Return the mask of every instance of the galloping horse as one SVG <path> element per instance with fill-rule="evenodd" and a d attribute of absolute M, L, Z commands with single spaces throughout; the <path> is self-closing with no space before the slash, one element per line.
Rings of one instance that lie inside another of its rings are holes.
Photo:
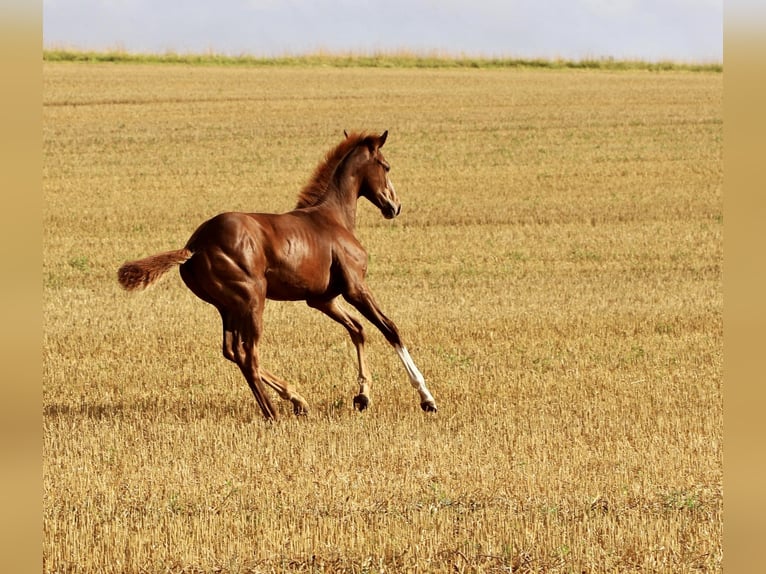
<path fill-rule="evenodd" d="M 382 332 L 399 356 L 413 386 L 419 392 L 422 410 L 429 412 L 437 411 L 436 403 L 402 340 L 395 324 L 380 310 L 364 280 L 367 268 L 367 253 L 354 234 L 358 197 L 366 197 L 388 220 L 400 214 L 401 205 L 388 174 L 390 167 L 380 150 L 389 134 L 386 130 L 379 136 L 362 133 L 346 134 L 345 139 L 327 154 L 301 192 L 295 210 L 280 214 L 226 212 L 200 224 L 184 248 L 125 263 L 118 271 L 118 280 L 126 290 L 142 289 L 152 284 L 171 268 L 180 264 L 180 275 L 187 286 L 196 296 L 218 308 L 223 324 L 223 356 L 239 367 L 266 419 L 276 419 L 276 412 L 265 390 L 264 384 L 274 389 L 282 399 L 291 401 L 295 414 L 307 414 L 308 404 L 290 385 L 264 369 L 259 363 L 258 350 L 265 299 L 303 301 L 346 327 L 357 351 L 359 393 L 352 401 L 357 410 L 368 408 L 370 377 L 364 355 L 365 334 L 362 324 L 339 304 L 340 295 Z"/>

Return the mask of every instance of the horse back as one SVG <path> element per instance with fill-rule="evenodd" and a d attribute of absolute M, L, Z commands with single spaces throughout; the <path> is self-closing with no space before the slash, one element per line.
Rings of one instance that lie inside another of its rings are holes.
<path fill-rule="evenodd" d="M 265 289 L 267 298 L 282 300 L 299 300 L 311 298 L 336 296 L 340 291 L 338 279 L 335 275 L 335 245 L 342 232 L 324 225 L 310 214 L 299 211 L 280 214 L 228 212 L 220 214 L 203 223 L 193 234 L 185 246 L 195 254 L 184 266 L 209 269 L 211 275 L 221 276 L 219 281 L 253 284 L 260 289 Z"/>

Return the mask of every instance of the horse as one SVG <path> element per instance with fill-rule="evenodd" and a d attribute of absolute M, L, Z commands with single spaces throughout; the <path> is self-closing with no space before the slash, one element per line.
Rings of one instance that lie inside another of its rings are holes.
<path fill-rule="evenodd" d="M 291 402 L 295 415 L 308 414 L 308 404 L 290 384 L 261 367 L 258 351 L 265 300 L 304 301 L 346 328 L 356 349 L 359 392 L 353 399 L 353 408 L 363 412 L 370 404 L 370 373 L 365 362 L 365 333 L 363 325 L 340 304 L 340 298 L 349 303 L 380 331 L 396 351 L 413 386 L 419 394 L 421 408 L 427 412 L 437 412 L 437 406 L 395 325 L 382 311 L 365 281 L 369 256 L 354 233 L 358 198 L 364 197 L 379 209 L 384 218 L 393 219 L 401 213 L 401 203 L 389 176 L 390 165 L 381 152 L 388 135 L 387 129 L 381 135 L 344 132 L 344 139 L 327 153 L 299 194 L 295 209 L 279 214 L 232 212 L 221 213 L 202 223 L 193 233 L 183 248 L 124 263 L 117 272 L 118 282 L 128 291 L 141 290 L 153 284 L 171 268 L 178 266 L 183 283 L 200 299 L 216 307 L 221 317 L 223 328 L 222 352 L 224 357 L 238 366 L 266 420 L 276 420 L 277 413 L 265 391 L 265 385 L 272 388 L 283 399 Z"/>

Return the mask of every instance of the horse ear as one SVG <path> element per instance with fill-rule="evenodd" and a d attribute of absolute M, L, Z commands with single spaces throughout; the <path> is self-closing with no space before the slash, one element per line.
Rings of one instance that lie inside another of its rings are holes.
<path fill-rule="evenodd" d="M 343 132 L 344 136 L 347 140 L 348 137 L 348 134 L 346 130 L 344 128 Z"/>
<path fill-rule="evenodd" d="M 388 130 L 385 130 L 379 137 L 378 148 L 383 147 L 388 135 Z"/>

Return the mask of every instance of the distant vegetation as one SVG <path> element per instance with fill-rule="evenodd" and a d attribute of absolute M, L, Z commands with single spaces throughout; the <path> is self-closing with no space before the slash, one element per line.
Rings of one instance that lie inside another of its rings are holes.
<path fill-rule="evenodd" d="M 122 50 L 99 51 L 81 51 L 61 49 L 43 50 L 43 61 L 138 63 L 154 63 L 231 66 L 304 66 L 402 68 L 520 68 L 634 70 L 661 71 L 692 71 L 723 72 L 722 63 L 685 63 L 670 61 L 653 62 L 638 60 L 622 60 L 611 58 L 596 58 L 577 60 L 555 59 L 495 58 L 452 56 L 436 54 L 432 55 L 404 52 L 366 54 L 344 53 L 320 53 L 305 55 L 288 55 L 273 57 L 263 57 L 248 55 L 231 56 L 212 53 L 192 54 L 181 54 L 170 52 L 159 54 L 130 53 Z"/>

